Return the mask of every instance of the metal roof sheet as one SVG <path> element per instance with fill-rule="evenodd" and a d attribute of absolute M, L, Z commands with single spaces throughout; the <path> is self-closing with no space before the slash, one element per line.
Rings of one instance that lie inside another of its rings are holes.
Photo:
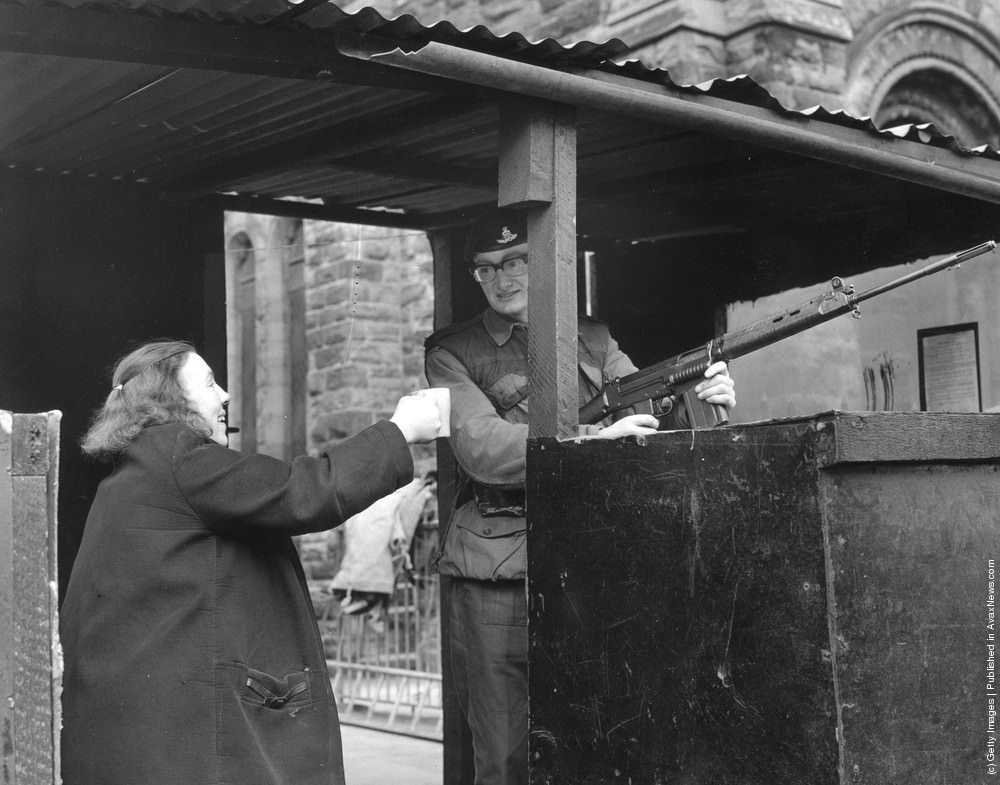
<path fill-rule="evenodd" d="M 718 98 L 787 113 L 798 113 L 843 126 L 858 128 L 877 134 L 891 133 L 909 140 L 1000 160 L 1000 151 L 984 145 L 973 149 L 965 148 L 953 137 L 928 124 L 902 126 L 892 130 L 880 130 L 866 117 L 853 117 L 842 111 L 830 111 L 821 106 L 800 110 L 786 108 L 762 87 L 746 75 L 711 80 L 702 84 L 687 85 L 674 82 L 666 70 L 650 67 L 638 60 L 616 62 L 630 51 L 625 43 L 617 39 L 600 42 L 581 40 L 568 45 L 551 38 L 532 40 L 519 31 L 498 36 L 482 24 L 460 29 L 445 19 L 426 26 L 409 13 L 387 18 L 375 8 L 365 7 L 350 13 L 334 3 L 323 0 L 124 0 L 113 2 L 103 0 L 50 0 L 46 5 L 120 13 L 125 12 L 162 18 L 174 18 L 277 30 L 302 30 L 317 33 L 351 32 L 361 35 L 375 35 L 394 40 L 404 49 L 419 48 L 431 40 L 513 59 L 525 60 L 554 67 L 596 68 L 684 91 L 697 91 Z M 38 0 L 7 0 L 27 7 L 39 5 Z"/>
<path fill-rule="evenodd" d="M 342 219 L 410 220 L 410 225 L 439 226 L 461 218 L 462 212 L 495 201 L 500 142 L 500 104 L 527 94 L 502 76 L 511 66 L 595 88 L 605 83 L 633 91 L 629 100 L 639 105 L 674 96 L 687 106 L 734 115 L 736 131 L 729 135 L 658 115 L 625 112 L 600 97 L 578 105 L 577 137 L 581 230 L 630 239 L 781 230 L 791 203 L 819 223 L 881 214 L 905 204 L 936 210 L 936 191 L 879 176 L 860 160 L 845 166 L 743 134 L 741 126 L 764 120 L 793 136 L 806 128 L 816 137 L 880 152 L 918 147 L 921 167 L 948 169 L 1000 200 L 1000 154 L 990 148 L 967 150 L 932 126 L 913 126 L 881 132 L 869 120 L 821 108 L 791 111 L 746 75 L 695 85 L 676 85 L 667 72 L 635 61 L 617 62 L 625 50 L 623 43 L 532 41 L 518 32 L 499 37 L 481 25 L 462 30 L 447 21 L 425 26 L 408 14 L 389 19 L 370 7 L 351 13 L 329 2 L 270 0 L 0 0 L 0 107 L 0 167 L 72 177 L 138 183 L 188 197 L 233 193 L 270 209 L 284 209 L 275 200 L 308 200 Z M 429 77 L 409 65 L 437 48 L 487 59 L 502 75 L 488 84 L 477 83 L 459 68 Z"/>
<path fill-rule="evenodd" d="M 386 36 L 410 46 L 419 46 L 431 40 L 468 47 L 506 57 L 529 56 L 533 59 L 592 66 L 622 56 L 629 48 L 616 38 L 600 43 L 581 41 L 566 45 L 552 38 L 532 40 L 519 31 L 498 36 L 481 23 L 462 30 L 445 19 L 426 26 L 409 13 L 387 18 L 371 6 L 350 13 L 334 3 L 314 0 L 291 2 L 284 0 L 112 0 L 49 0 L 41 4 L 36 0 L 8 0 L 27 7 L 45 5 L 76 9 L 132 14 L 168 19 L 189 19 L 194 21 L 277 30 L 316 32 L 348 31 L 360 34 Z"/>

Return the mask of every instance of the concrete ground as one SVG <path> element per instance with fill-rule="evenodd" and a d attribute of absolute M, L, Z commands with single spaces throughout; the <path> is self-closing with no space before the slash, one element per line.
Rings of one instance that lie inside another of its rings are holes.
<path fill-rule="evenodd" d="M 443 778 L 443 747 L 441 742 L 422 739 L 389 732 L 342 724 L 341 729 L 343 743 L 346 781 L 347 785 L 441 785 Z"/>

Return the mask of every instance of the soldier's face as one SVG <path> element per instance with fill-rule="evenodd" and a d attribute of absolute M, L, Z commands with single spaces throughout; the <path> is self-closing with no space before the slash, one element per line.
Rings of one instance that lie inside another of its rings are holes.
<path fill-rule="evenodd" d="M 501 265 L 515 259 L 527 259 L 528 247 L 526 242 L 508 248 L 476 254 L 473 265 L 489 265 L 495 268 L 495 277 L 486 282 L 479 282 L 490 307 L 498 313 L 510 319 L 526 323 L 528 307 L 528 270 L 518 275 L 510 275 Z"/>

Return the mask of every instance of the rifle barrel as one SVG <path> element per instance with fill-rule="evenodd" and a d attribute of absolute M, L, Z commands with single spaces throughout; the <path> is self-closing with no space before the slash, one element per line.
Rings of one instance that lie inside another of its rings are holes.
<path fill-rule="evenodd" d="M 580 421 L 584 423 L 596 422 L 611 413 L 635 404 L 644 399 L 655 399 L 671 395 L 700 378 L 711 363 L 720 360 L 728 361 L 747 354 L 848 312 L 857 310 L 857 304 L 918 279 L 959 264 L 994 249 L 998 243 L 991 240 L 958 252 L 904 276 L 856 295 L 838 279 L 834 279 L 833 289 L 818 295 L 802 305 L 789 309 L 758 322 L 742 327 L 715 338 L 703 348 L 692 350 L 637 371 L 608 383 L 603 390 L 580 409 Z"/>
<path fill-rule="evenodd" d="M 993 250 L 996 246 L 996 241 L 990 240 L 971 248 L 958 252 L 904 276 L 884 284 L 872 288 L 852 298 L 854 302 L 859 303 L 903 285 L 945 269 L 953 267 L 982 254 Z"/>
<path fill-rule="evenodd" d="M 738 328 L 715 339 L 714 358 L 729 361 L 856 309 L 857 304 L 921 278 L 954 266 L 994 249 L 997 242 L 990 240 L 971 248 L 958 252 L 906 275 L 858 294 L 851 294 L 848 289 L 828 291 L 799 306 L 787 310 L 755 323 Z"/>

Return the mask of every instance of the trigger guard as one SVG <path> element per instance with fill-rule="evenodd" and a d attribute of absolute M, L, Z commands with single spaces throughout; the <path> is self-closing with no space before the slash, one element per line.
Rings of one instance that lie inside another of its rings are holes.
<path fill-rule="evenodd" d="M 655 416 L 660 417 L 668 415 L 674 410 L 676 403 L 676 399 L 672 396 L 668 396 L 656 401 L 652 401 L 653 412 Z"/>

